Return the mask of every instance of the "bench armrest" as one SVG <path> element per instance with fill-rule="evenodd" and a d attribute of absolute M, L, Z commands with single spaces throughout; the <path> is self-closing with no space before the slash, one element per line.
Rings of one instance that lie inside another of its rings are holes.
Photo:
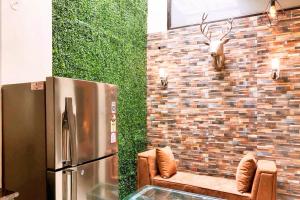
<path fill-rule="evenodd" d="M 260 160 L 257 163 L 257 168 L 253 183 L 251 194 L 251 199 L 254 200 L 276 200 L 276 196 L 277 178 L 277 170 L 275 162 L 272 161 Z"/>
<path fill-rule="evenodd" d="M 138 154 L 137 163 L 137 187 L 138 189 L 146 185 L 151 185 L 152 183 L 152 178 L 158 174 L 158 172 L 156 160 L 156 149 L 152 149 Z"/>

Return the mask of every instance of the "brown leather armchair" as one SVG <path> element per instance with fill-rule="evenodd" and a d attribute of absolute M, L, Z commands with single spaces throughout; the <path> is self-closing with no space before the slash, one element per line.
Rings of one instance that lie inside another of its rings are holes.
<path fill-rule="evenodd" d="M 236 188 L 236 183 L 234 179 L 229 179 L 225 178 L 200 175 L 179 171 L 169 179 L 164 179 L 160 177 L 156 164 L 156 150 L 154 149 L 138 154 L 138 159 L 137 174 L 138 178 L 137 183 L 137 187 L 140 188 L 146 185 L 154 185 L 174 189 L 217 197 L 232 200 L 276 200 L 277 167 L 273 161 L 259 160 L 257 164 L 257 168 L 253 183 L 251 193 L 240 193 Z"/>

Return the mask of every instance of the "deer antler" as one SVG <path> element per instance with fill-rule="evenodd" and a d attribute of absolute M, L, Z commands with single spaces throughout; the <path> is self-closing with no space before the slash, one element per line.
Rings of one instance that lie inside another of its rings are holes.
<path fill-rule="evenodd" d="M 202 18 L 202 20 L 200 24 L 200 30 L 203 35 L 210 41 L 211 41 L 211 32 L 209 32 L 209 27 L 207 23 L 207 22 L 204 21 L 207 19 L 208 15 L 209 14 L 203 13 Z M 205 26 L 204 24 L 205 23 Z"/>
<path fill-rule="evenodd" d="M 226 33 L 219 39 L 221 40 L 225 38 L 231 31 L 232 29 L 233 19 L 231 18 L 227 20 L 227 25 L 228 23 L 229 27 L 227 27 L 227 33 Z"/>

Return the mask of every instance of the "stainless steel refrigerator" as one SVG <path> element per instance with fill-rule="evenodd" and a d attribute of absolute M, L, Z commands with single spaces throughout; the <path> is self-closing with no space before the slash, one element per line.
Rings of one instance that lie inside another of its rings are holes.
<path fill-rule="evenodd" d="M 118 154 L 116 121 L 117 109 L 117 89 L 115 85 L 56 77 L 48 77 L 45 82 L 41 82 L 7 85 L 2 86 L 2 128 L 3 150 L 3 187 L 20 193 L 19 200 L 79 200 L 118 199 Z"/>

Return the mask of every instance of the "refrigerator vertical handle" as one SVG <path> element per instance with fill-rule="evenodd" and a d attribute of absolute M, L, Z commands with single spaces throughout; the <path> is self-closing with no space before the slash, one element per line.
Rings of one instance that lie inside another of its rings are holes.
<path fill-rule="evenodd" d="M 77 200 L 77 171 L 73 170 L 67 170 L 63 171 L 63 200 Z"/>
<path fill-rule="evenodd" d="M 69 129 L 70 147 L 70 153 L 71 161 L 71 165 L 74 166 L 78 163 L 78 144 L 76 130 L 76 126 L 75 115 L 73 112 L 73 106 L 72 99 L 71 97 L 67 97 L 66 99 L 65 97 L 66 109 L 67 114 Z"/>
<path fill-rule="evenodd" d="M 62 128 L 62 161 L 64 166 L 68 166 L 71 161 L 70 154 L 70 138 L 68 117 L 67 110 L 67 100 L 65 100 L 65 111 L 63 115 Z"/>

